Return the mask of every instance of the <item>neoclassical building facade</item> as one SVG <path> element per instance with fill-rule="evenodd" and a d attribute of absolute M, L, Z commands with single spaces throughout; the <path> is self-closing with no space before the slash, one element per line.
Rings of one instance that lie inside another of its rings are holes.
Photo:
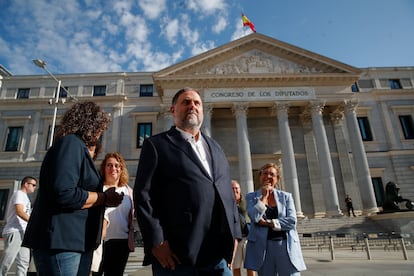
<path fill-rule="evenodd" d="M 256 190 L 259 167 L 268 162 L 278 163 L 282 169 L 282 188 L 294 196 L 298 217 L 312 218 L 341 216 L 346 208 L 344 199 L 347 194 L 351 196 L 356 211 L 363 215 L 371 215 L 380 210 L 384 199 L 384 187 L 389 180 L 397 183 L 403 196 L 414 200 L 414 67 L 357 68 L 260 34 L 254 33 L 169 67 L 157 72 L 137 72 L 70 74 L 56 75 L 68 92 L 79 100 L 93 100 L 111 113 L 112 124 L 103 137 L 103 152 L 97 161 L 98 165 L 105 152 L 118 151 L 126 158 L 133 187 L 142 142 L 147 137 L 172 127 L 172 119 L 169 113 L 172 97 L 178 89 L 189 86 L 200 91 L 204 104 L 204 116 L 203 131 L 217 140 L 228 157 L 232 177 L 240 182 L 244 193 Z M 12 191 L 16 189 L 19 179 L 26 175 L 38 176 L 41 163 L 48 147 L 54 113 L 57 84 L 49 75 L 13 76 L 3 69 L 0 92 L 0 204 L 3 209 Z M 65 90 L 61 90 L 56 116 L 57 126 L 61 116 L 71 104 L 71 99 Z"/>

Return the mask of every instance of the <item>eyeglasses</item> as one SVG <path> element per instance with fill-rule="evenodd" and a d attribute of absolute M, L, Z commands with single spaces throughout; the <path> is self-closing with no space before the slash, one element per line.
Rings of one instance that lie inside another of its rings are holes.
<path fill-rule="evenodd" d="M 109 168 L 121 169 L 121 165 L 120 164 L 116 164 L 108 163 L 106 164 L 106 168 L 111 169 Z"/>
<path fill-rule="evenodd" d="M 268 172 L 264 171 L 265 172 L 261 172 L 261 175 L 273 177 L 276 177 L 277 175 L 277 174 L 272 172 Z"/>
<path fill-rule="evenodd" d="M 30 183 L 26 183 L 33 186 L 34 187 L 38 186 L 37 185 L 36 183 L 32 183 L 28 182 Z"/>

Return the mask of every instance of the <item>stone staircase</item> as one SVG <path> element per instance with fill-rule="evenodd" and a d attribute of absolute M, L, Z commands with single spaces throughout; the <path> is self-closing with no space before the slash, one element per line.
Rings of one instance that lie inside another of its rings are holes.
<path fill-rule="evenodd" d="M 300 235 L 305 234 L 323 234 L 328 235 L 333 234 L 360 235 L 372 233 L 387 233 L 391 231 L 385 228 L 379 224 L 372 220 L 364 216 L 354 217 L 342 216 L 344 217 L 332 218 L 328 218 L 298 219 L 297 230 Z"/>

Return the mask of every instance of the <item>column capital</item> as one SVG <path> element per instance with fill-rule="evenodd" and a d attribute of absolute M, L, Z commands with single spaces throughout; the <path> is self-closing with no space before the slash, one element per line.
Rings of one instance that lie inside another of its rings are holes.
<path fill-rule="evenodd" d="M 343 108 L 346 114 L 347 113 L 353 113 L 355 112 L 358 105 L 358 101 L 357 99 L 353 99 L 351 100 L 345 101 L 343 104 Z"/>
<path fill-rule="evenodd" d="M 313 101 L 309 103 L 309 108 L 312 115 L 319 114 L 319 115 L 322 114 L 323 110 L 325 106 L 325 102 L 321 101 Z"/>
<path fill-rule="evenodd" d="M 249 105 L 250 104 L 242 102 L 244 103 L 234 103 L 232 107 L 232 111 L 236 118 L 243 115 L 247 115 L 248 113 L 248 109 Z"/>
<path fill-rule="evenodd" d="M 309 103 L 309 104 L 304 107 L 301 114 L 300 113 L 300 118 L 301 122 L 304 127 L 310 127 L 312 124 L 312 102 Z"/>
<path fill-rule="evenodd" d="M 271 115 L 278 115 L 276 116 L 280 117 L 284 115 L 288 115 L 286 114 L 288 113 L 290 104 L 288 103 L 286 103 L 274 102 L 271 108 Z"/>
<path fill-rule="evenodd" d="M 308 110 L 305 110 L 301 115 L 300 113 L 300 118 L 301 122 L 304 127 L 310 127 L 312 124 L 312 119 L 311 115 L 310 110 L 306 109 Z"/>
<path fill-rule="evenodd" d="M 332 122 L 334 125 L 338 125 L 343 123 L 344 116 L 343 112 L 339 110 L 335 110 L 334 112 L 330 113 L 330 118 Z"/>

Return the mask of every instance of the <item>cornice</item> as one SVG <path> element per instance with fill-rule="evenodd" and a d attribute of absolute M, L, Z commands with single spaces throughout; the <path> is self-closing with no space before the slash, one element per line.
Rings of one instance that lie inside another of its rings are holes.
<path fill-rule="evenodd" d="M 42 105 L 49 106 L 49 97 L 34 97 L 36 98 L 20 99 L 1 99 L 0 102 L 4 105 L 9 106 L 16 105 L 21 106 L 25 106 Z M 124 102 L 128 100 L 128 97 L 125 95 L 107 95 L 102 97 L 98 96 L 84 96 L 80 97 L 76 96 L 79 101 L 83 101 L 106 102 L 111 102 L 109 103 L 118 102 Z M 71 105 L 73 102 L 68 99 L 65 103 L 59 103 L 59 106 Z"/>
<path fill-rule="evenodd" d="M 312 74 L 270 75 L 263 74 L 261 75 L 227 75 L 223 76 L 211 75 L 195 75 L 169 76 L 154 78 L 154 83 L 158 92 L 167 88 L 180 88 L 186 86 L 191 86 L 196 88 L 217 87 L 241 87 L 284 86 L 294 86 L 299 85 L 304 86 L 351 86 L 359 77 L 359 75 L 344 74 Z"/>

